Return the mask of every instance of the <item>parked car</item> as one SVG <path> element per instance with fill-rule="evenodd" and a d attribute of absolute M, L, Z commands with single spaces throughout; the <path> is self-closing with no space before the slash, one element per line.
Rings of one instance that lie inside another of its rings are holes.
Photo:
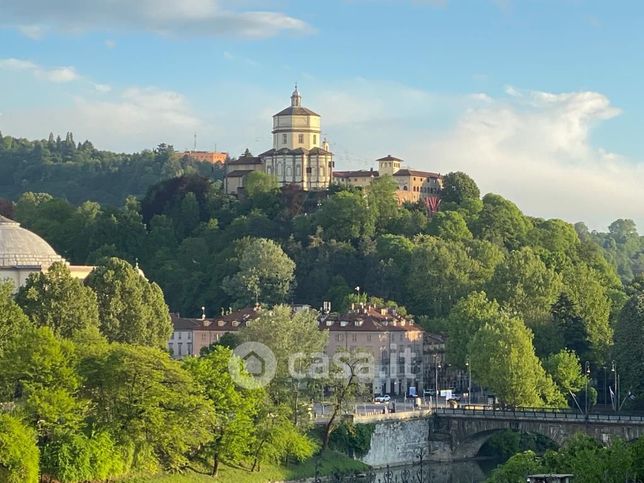
<path fill-rule="evenodd" d="M 382 395 L 374 397 L 374 402 L 377 403 L 388 403 L 391 399 L 390 395 L 388 394 L 384 394 L 386 395 Z"/>

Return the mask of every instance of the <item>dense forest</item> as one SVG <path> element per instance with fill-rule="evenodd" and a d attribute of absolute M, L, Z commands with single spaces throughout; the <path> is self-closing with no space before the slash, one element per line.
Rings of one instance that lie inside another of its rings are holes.
<path fill-rule="evenodd" d="M 28 191 L 0 202 L 0 211 L 45 238 L 72 263 L 98 265 L 84 285 L 72 279 L 63 267 L 32 278 L 13 299 L 7 286 L 0 290 L 0 327 L 8 337 L 0 350 L 0 391 L 23 409 L 22 424 L 3 415 L 6 441 L 34 440 L 32 469 L 70 481 L 128 474 L 137 469 L 182 469 L 201 457 L 216 474 L 220 459 L 256 472 L 262 463 L 305 459 L 332 442 L 333 427 L 318 441 L 298 416 L 301 406 L 320 392 L 313 386 L 293 395 L 293 381 L 281 372 L 265 391 L 240 391 L 226 373 L 231 350 L 222 343 L 200 358 L 179 364 L 161 349 L 170 327 L 158 283 L 171 310 L 186 315 L 214 314 L 232 307 L 301 303 L 319 307 L 328 300 L 335 311 L 374 298 L 414 314 L 427 330 L 448 334 L 447 361 L 457 368 L 471 367 L 473 378 L 509 406 L 579 407 L 578 400 L 614 404 L 602 382 L 614 367 L 620 374 L 623 404 L 630 408 L 644 406 L 644 363 L 641 359 L 644 316 L 644 240 L 631 220 L 616 220 L 606 233 L 589 232 L 585 225 L 528 217 L 511 201 L 492 193 L 482 196 L 474 180 L 462 172 L 450 173 L 444 177 L 441 211 L 429 219 L 422 204 L 397 205 L 395 181 L 385 175 L 364 189 L 333 187 L 323 194 L 280 190 L 272 177 L 258 172 L 247 177 L 245 196 L 239 199 L 225 194 L 219 180 L 188 170 L 168 146 L 141 155 L 166 159 L 152 166 L 174 166 L 181 173 L 155 171 L 157 177 L 141 196 L 127 196 L 117 205 L 61 196 L 41 178 L 43 192 Z M 240 340 L 265 342 L 276 354 L 291 354 L 307 340 L 312 352 L 324 347 L 326 335 L 309 311 L 293 317 L 289 308 L 281 306 L 243 332 Z M 519 456 L 515 466 L 556 470 L 570 467 L 565 447 L 559 460 L 553 452 L 544 460 L 531 455 Z M 43 416 L 52 390 L 61 406 L 77 415 L 69 425 L 56 414 Z M 143 387 L 122 385 L 129 373 L 142 365 L 153 384 Z M 139 410 L 150 416 L 143 428 L 126 419 Z M 40 377 L 33 364 L 51 359 L 52 370 Z M 591 454 L 603 459 L 602 451 L 581 441 Z M 132 176 L 132 159 L 119 167 Z M 141 282 L 136 263 L 152 283 Z M 126 395 L 135 390 L 146 397 L 133 400 Z M 107 412 L 101 409 L 109 400 L 119 402 Z M 238 415 L 222 426 L 220 415 Z M 70 451 L 86 459 L 65 458 Z M 339 412 L 346 400 L 338 400 L 335 407 Z M 345 387 L 330 394 L 348 394 Z"/>
<path fill-rule="evenodd" d="M 51 133 L 47 140 L 29 140 L 5 136 L 0 133 L 0 197 L 15 199 L 25 191 L 46 192 L 74 203 L 90 200 L 115 206 L 120 206 L 128 195 L 142 196 L 150 185 L 165 179 L 185 174 L 198 173 L 216 178 L 222 176 L 222 168 L 177 155 L 171 146 L 163 144 L 154 149 L 132 154 L 120 154 L 96 149 L 90 141 L 76 142 L 72 133 L 67 133 L 64 139 Z"/>

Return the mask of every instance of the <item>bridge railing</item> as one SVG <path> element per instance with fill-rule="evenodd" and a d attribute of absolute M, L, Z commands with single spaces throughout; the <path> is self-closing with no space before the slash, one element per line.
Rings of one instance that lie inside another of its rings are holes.
<path fill-rule="evenodd" d="M 434 408 L 433 413 L 440 415 L 445 415 L 488 418 L 523 418 L 549 420 L 566 420 L 594 422 L 624 423 L 629 422 L 640 424 L 644 424 L 644 415 L 625 414 L 602 412 L 593 412 L 585 414 L 569 409 L 539 408 L 498 408 L 491 406 L 468 406 L 456 408 Z"/>

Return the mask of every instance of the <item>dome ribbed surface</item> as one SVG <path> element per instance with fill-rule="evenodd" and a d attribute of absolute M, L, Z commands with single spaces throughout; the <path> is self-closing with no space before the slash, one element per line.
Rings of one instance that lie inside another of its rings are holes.
<path fill-rule="evenodd" d="M 2 216 L 0 216 L 0 268 L 7 267 L 24 267 L 39 266 L 46 270 L 53 263 L 59 261 L 64 261 L 45 240 L 30 231 L 20 227 L 19 223 Z"/>

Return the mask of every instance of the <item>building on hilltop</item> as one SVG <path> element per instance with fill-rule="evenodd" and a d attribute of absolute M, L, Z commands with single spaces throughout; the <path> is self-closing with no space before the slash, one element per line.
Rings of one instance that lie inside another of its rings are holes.
<path fill-rule="evenodd" d="M 245 154 L 237 160 L 227 161 L 226 166 L 225 191 L 230 194 L 239 194 L 243 187 L 245 175 L 253 171 L 261 171 L 276 177 L 280 186 L 296 186 L 303 190 L 324 190 L 328 188 L 333 178 L 333 156 L 326 141 L 321 138 L 321 128 L 320 115 L 301 105 L 302 98 L 296 86 L 291 98 L 291 105 L 273 116 L 273 148 L 254 158 L 247 149 Z"/>
<path fill-rule="evenodd" d="M 198 161 L 205 162 L 216 165 L 222 165 L 229 159 L 229 155 L 227 152 L 209 151 L 201 151 L 194 150 L 183 152 L 183 156 L 191 158 Z"/>
<path fill-rule="evenodd" d="M 94 267 L 90 266 L 71 266 L 43 239 L 31 231 L 21 227 L 19 223 L 0 215 L 0 281 L 8 280 L 12 282 L 16 290 L 25 284 L 28 276 L 33 273 L 46 272 L 53 263 L 58 262 L 66 263 L 73 277 L 83 279 L 89 274 Z"/>
<path fill-rule="evenodd" d="M 392 176 L 398 187 L 396 193 L 399 203 L 424 201 L 438 197 L 442 187 L 442 178 L 440 174 L 436 173 L 410 169 L 402 167 L 403 160 L 389 155 L 377 160 L 379 169 L 348 171 L 337 171 L 333 173 L 334 182 L 343 185 L 364 188 L 370 184 L 375 178 L 386 175 Z"/>

